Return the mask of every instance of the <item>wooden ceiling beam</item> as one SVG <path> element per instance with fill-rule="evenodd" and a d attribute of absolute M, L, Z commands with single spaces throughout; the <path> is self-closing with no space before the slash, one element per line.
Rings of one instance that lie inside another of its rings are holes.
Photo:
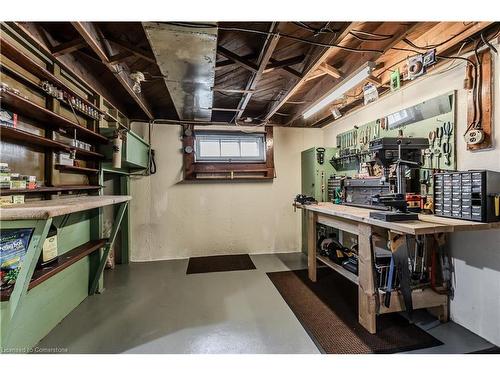
<path fill-rule="evenodd" d="M 55 57 L 59 56 L 76 51 L 86 46 L 85 42 L 82 38 L 78 38 L 73 40 L 66 42 L 61 43 L 51 48 L 52 55 Z"/>
<path fill-rule="evenodd" d="M 297 82 L 293 83 L 287 91 L 267 112 L 264 117 L 264 120 L 267 121 L 283 106 L 306 81 L 309 74 L 310 74 L 317 70 L 322 63 L 326 60 L 330 53 L 333 47 L 325 47 L 320 50 L 321 51 L 311 62 L 308 67 L 306 67 L 302 73 L 302 77 Z M 356 23 L 353 22 L 348 24 L 343 30 L 331 43 L 340 43 L 349 33 L 355 26 L 356 28 Z"/>
<path fill-rule="evenodd" d="M 289 58 L 282 60 L 270 59 L 270 63 L 265 67 L 264 73 L 267 73 L 277 68 L 279 68 L 288 67 L 303 62 L 305 58 L 304 54 L 300 55 Z"/>
<path fill-rule="evenodd" d="M 123 41 L 106 38 L 110 43 L 114 44 L 137 57 L 149 62 L 155 64 L 157 63 L 155 58 L 149 55 L 148 52 L 142 49 Z"/>
<path fill-rule="evenodd" d="M 216 92 L 220 92 L 237 93 L 252 93 L 256 91 L 256 90 L 235 89 L 234 89 L 214 87 L 211 89 Z"/>
<path fill-rule="evenodd" d="M 233 52 L 232 52 L 221 46 L 217 46 L 217 53 L 231 60 L 236 64 L 254 73 L 258 71 L 258 66 L 244 57 L 240 56 Z"/>
<path fill-rule="evenodd" d="M 113 74 L 116 78 L 146 115 L 150 120 L 154 119 L 151 108 L 147 103 L 142 93 L 137 93 L 132 89 L 133 83 L 132 81 L 126 72 L 127 67 L 120 63 L 114 64 L 110 62 L 110 58 L 105 50 L 109 49 L 111 52 L 113 48 L 100 37 L 100 33 L 96 25 L 90 22 L 72 22 L 72 24 L 89 46 Z"/>
<path fill-rule="evenodd" d="M 344 73 L 349 74 L 360 67 L 363 64 L 374 59 L 378 59 L 390 50 L 404 38 L 419 27 L 418 23 L 412 23 L 405 26 L 402 30 L 395 34 L 389 43 L 384 48 L 382 53 L 368 52 L 362 55 L 362 59 L 356 56 L 351 57 L 351 59 L 356 60 L 357 64 L 345 63 L 350 66 L 350 70 Z M 328 92 L 334 89 L 338 85 L 338 81 L 333 82 L 326 82 L 321 85 L 315 86 L 316 90 L 310 92 L 315 96 L 309 98 L 310 102 L 314 103 L 322 97 Z M 310 105 L 306 106 L 302 106 L 295 114 L 287 124 L 290 125 L 302 116 L 302 114 Z M 362 46 L 365 42 L 358 42 L 359 46 Z M 385 28 L 385 25 L 381 25 L 380 28 Z"/>
<path fill-rule="evenodd" d="M 340 79 L 343 75 L 339 70 L 334 67 L 330 65 L 325 62 L 319 66 L 319 69 L 325 73 L 335 78 L 336 79 Z"/>
<path fill-rule="evenodd" d="M 224 67 L 234 65 L 237 63 L 235 61 L 231 59 L 226 57 L 228 59 L 227 60 L 216 62 L 216 70 L 218 70 Z M 254 59 L 258 56 L 257 55 L 256 53 L 252 53 L 239 57 L 247 61 Z"/>
<path fill-rule="evenodd" d="M 264 71 L 266 67 L 269 63 L 280 39 L 279 34 L 275 34 L 271 35 L 268 35 L 261 50 L 257 63 L 258 68 L 256 72 L 253 73 L 248 82 L 245 89 L 248 90 L 255 90 L 258 82 L 262 76 Z M 236 115 L 236 121 L 240 119 L 244 112 L 251 98 L 253 93 L 249 92 L 244 94 L 237 108 L 243 110 Z M 269 29 L 270 33 L 276 32 L 279 28 L 279 23 L 272 22 Z"/>
<path fill-rule="evenodd" d="M 492 22 L 478 22 L 470 25 L 464 28 L 463 23 L 440 22 L 433 26 L 424 28 L 426 31 L 411 39 L 416 45 L 438 44 L 437 53 L 446 54 L 452 54 L 457 52 L 460 43 L 478 32 L 483 30 L 492 24 Z M 385 88 L 389 86 L 390 74 L 396 69 L 406 64 L 405 56 L 412 54 L 411 52 L 394 50 L 389 52 L 392 48 L 398 46 L 409 49 L 414 49 L 405 44 L 402 40 L 423 27 L 421 22 L 412 26 L 406 31 L 399 34 L 385 49 L 385 53 L 378 58 L 376 71 L 387 65 L 392 69 L 381 73 L 379 77 L 370 76 L 367 80 L 382 88 L 381 96 L 389 91 Z M 349 113 L 363 105 L 362 98 L 349 97 L 345 102 L 343 106 Z M 327 121 L 330 116 L 327 116 L 315 122 L 312 126 L 318 125 L 321 126 L 325 125 L 333 120 Z M 449 60 L 441 60 L 431 69 L 437 69 L 437 67 L 446 64 Z M 447 43 L 440 44 L 443 39 L 447 40 Z"/>
<path fill-rule="evenodd" d="M 314 73 L 309 74 L 307 77 L 306 77 L 304 82 L 307 82 L 323 76 L 327 74 L 327 73 L 322 70 L 317 69 Z"/>
<path fill-rule="evenodd" d="M 127 51 L 122 51 L 124 52 L 120 52 L 110 57 L 109 60 L 110 64 L 116 64 L 121 62 L 125 59 L 134 55 L 131 52 Z"/>

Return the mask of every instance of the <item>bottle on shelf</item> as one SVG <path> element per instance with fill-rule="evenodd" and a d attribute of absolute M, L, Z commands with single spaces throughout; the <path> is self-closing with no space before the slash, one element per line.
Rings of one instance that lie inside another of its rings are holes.
<path fill-rule="evenodd" d="M 41 253 L 37 264 L 37 268 L 42 268 L 50 265 L 57 261 L 58 257 L 57 240 L 57 229 L 53 223 L 50 228 L 46 238 L 43 244 Z"/>

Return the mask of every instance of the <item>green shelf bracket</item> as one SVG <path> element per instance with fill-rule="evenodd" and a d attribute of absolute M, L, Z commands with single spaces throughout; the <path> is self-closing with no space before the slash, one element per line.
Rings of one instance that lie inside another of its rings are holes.
<path fill-rule="evenodd" d="M 127 201 L 120 204 L 111 232 L 110 236 L 106 245 L 103 251 L 99 264 L 95 273 L 91 278 L 91 282 L 89 290 L 89 295 L 95 294 L 97 290 L 101 276 L 104 270 L 107 258 L 116 238 L 123 218 L 128 205 L 128 201 Z"/>
<path fill-rule="evenodd" d="M 45 220 L 31 220 L 10 221 L 2 222 L 2 229 L 9 229 L 34 228 L 27 251 L 21 266 L 20 271 L 9 300 L 9 309 L 8 324 L 6 324 L 6 331 L 4 334 L 4 339 L 3 346 L 8 347 L 12 334 L 12 327 L 14 327 L 21 308 L 27 293 L 28 288 L 31 280 L 45 240 L 52 222 L 52 218 Z"/>

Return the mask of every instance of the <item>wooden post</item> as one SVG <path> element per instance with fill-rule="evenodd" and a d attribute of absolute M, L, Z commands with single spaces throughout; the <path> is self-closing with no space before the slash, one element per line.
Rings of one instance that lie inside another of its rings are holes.
<path fill-rule="evenodd" d="M 316 244 L 316 228 L 317 216 L 316 212 L 311 211 L 307 210 L 307 227 L 308 253 L 308 269 L 309 279 L 315 283 L 317 279 L 317 275 Z"/>
<path fill-rule="evenodd" d="M 362 223 L 358 223 L 358 273 L 359 277 L 358 304 L 358 320 L 360 324 L 372 334 L 376 333 L 376 308 L 375 289 L 372 264 L 373 262 L 373 256 L 370 245 L 372 230 L 372 226 Z"/>

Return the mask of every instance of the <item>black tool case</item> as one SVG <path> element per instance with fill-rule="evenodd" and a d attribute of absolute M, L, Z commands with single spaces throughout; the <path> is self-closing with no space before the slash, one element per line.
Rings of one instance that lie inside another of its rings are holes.
<path fill-rule="evenodd" d="M 378 178 L 376 179 L 346 179 L 344 182 L 344 203 L 350 205 L 368 206 L 367 207 L 373 206 L 372 197 L 377 194 L 381 195 L 390 193 L 390 184 Z"/>
<path fill-rule="evenodd" d="M 495 215 L 494 199 L 493 194 L 500 194 L 500 172 L 485 170 L 474 170 L 465 172 L 452 172 L 438 173 L 434 174 L 434 211 L 436 216 L 446 217 L 469 220 L 473 221 L 486 222 L 500 221 L 500 216 Z"/>

